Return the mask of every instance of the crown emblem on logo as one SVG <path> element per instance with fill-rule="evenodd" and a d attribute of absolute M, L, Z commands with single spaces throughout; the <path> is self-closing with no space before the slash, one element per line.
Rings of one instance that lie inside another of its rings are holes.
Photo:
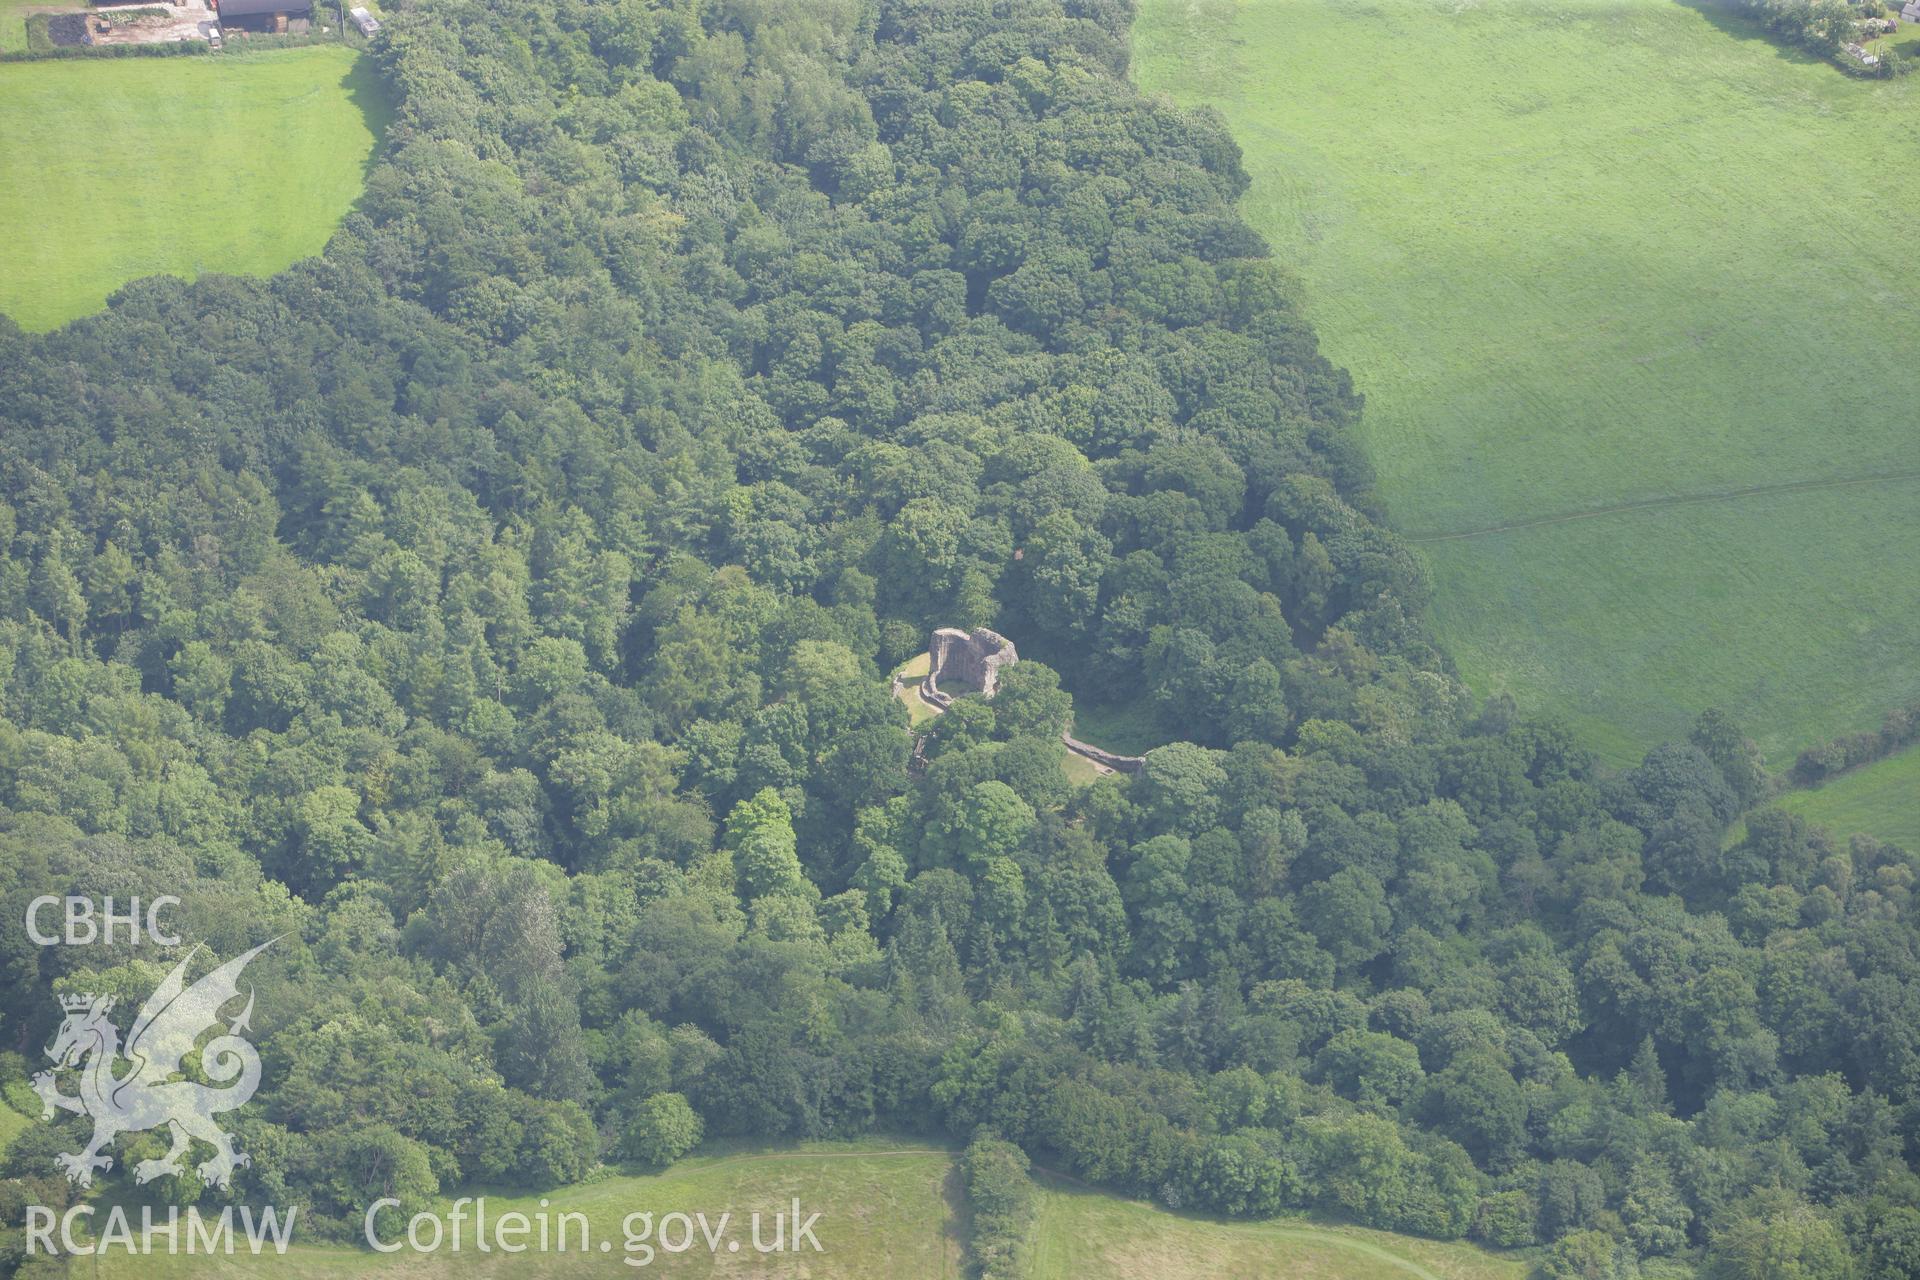
<path fill-rule="evenodd" d="M 78 1189 L 91 1186 L 96 1172 L 114 1166 L 109 1149 L 118 1135 L 167 1127 L 174 1143 L 165 1156 L 139 1161 L 133 1169 L 136 1184 L 186 1171 L 183 1161 L 195 1142 L 214 1148 L 214 1157 L 194 1167 L 201 1185 L 229 1189 L 234 1171 L 251 1163 L 248 1155 L 233 1148 L 233 1135 L 222 1129 L 216 1117 L 249 1101 L 259 1085 L 262 1064 L 256 1048 L 243 1036 L 253 1010 L 253 992 L 246 990 L 246 1008 L 228 1023 L 221 1010 L 242 995 L 239 979 L 246 966 L 272 943 L 272 939 L 219 966 L 189 985 L 187 971 L 199 948 L 188 952 L 139 1007 L 123 1049 L 119 1029 L 103 1017 L 115 1004 L 115 996 L 91 993 L 59 995 L 59 1004 L 68 1017 L 45 1050 L 54 1067 L 33 1077 L 33 1090 L 41 1097 L 43 1119 L 65 1110 L 94 1120 L 92 1139 L 81 1151 L 57 1154 L 54 1163 Z M 61 1094 L 56 1071 L 79 1070 L 83 1084 L 79 1096 Z M 175 1079 L 187 1055 L 198 1052 L 199 1071 L 210 1083 Z M 112 1067 L 123 1055 L 134 1069 L 118 1076 Z M 199 1041 L 206 1032 L 216 1033 L 202 1045 Z"/>

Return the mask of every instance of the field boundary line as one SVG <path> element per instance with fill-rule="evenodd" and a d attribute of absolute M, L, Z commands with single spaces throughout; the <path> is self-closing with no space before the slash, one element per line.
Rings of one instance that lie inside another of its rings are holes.
<path fill-rule="evenodd" d="M 902 1148 L 894 1149 L 838 1151 L 797 1151 L 754 1153 L 739 1153 L 711 1158 L 710 1167 L 736 1162 L 784 1159 L 846 1159 L 850 1158 L 940 1155 L 957 1158 L 958 1153 L 952 1149 L 938 1148 Z"/>
<path fill-rule="evenodd" d="M 1645 510 L 1737 500 L 1754 497 L 1886 483 L 1890 484 L 1920 479 L 1920 469 L 1870 475 L 1790 482 L 1692 494 L 1673 495 L 1621 503 L 1577 511 L 1537 517 L 1466 530 L 1402 534 L 1409 542 L 1421 544 L 1460 540 Z"/>

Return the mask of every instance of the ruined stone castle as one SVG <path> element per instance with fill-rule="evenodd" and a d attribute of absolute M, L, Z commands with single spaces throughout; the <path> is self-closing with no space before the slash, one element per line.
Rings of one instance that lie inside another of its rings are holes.
<path fill-rule="evenodd" d="M 977 628 L 969 632 L 954 628 L 939 628 L 932 633 L 929 643 L 929 669 L 921 684 L 921 695 L 928 702 L 943 708 L 951 704 L 951 695 L 941 692 L 939 682 L 943 679 L 964 683 L 990 700 L 996 690 L 999 670 L 1018 661 L 1018 653 L 1012 641 L 989 629 Z"/>
<path fill-rule="evenodd" d="M 1000 670 L 1019 661 L 1014 642 L 987 628 L 976 628 L 969 632 L 956 628 L 939 628 L 932 633 L 928 645 L 929 667 L 918 688 L 922 700 L 943 710 L 952 705 L 953 695 L 940 689 L 941 680 L 964 685 L 990 699 L 996 692 Z M 1068 750 L 1093 762 L 1101 771 L 1133 773 L 1143 768 L 1144 758 L 1115 754 L 1063 734 L 1061 739 Z M 922 761 L 920 742 L 915 741 L 915 761 Z M 896 676 L 896 693 L 900 684 Z"/>

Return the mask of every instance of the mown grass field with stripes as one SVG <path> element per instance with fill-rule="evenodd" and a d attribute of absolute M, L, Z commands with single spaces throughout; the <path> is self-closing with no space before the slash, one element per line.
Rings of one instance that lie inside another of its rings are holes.
<path fill-rule="evenodd" d="M 1437 631 L 1478 693 L 1510 690 L 1526 708 L 1565 715 L 1610 759 L 1629 762 L 1713 703 L 1734 711 L 1779 768 L 1811 741 L 1876 725 L 1887 708 L 1920 692 L 1920 290 L 1909 211 L 1920 207 L 1920 137 L 1911 128 L 1920 80 L 1863 81 L 1780 47 L 1713 7 L 1674 0 L 1479 0 L 1143 0 L 1133 71 L 1142 87 L 1225 115 L 1254 181 L 1244 209 L 1302 283 L 1309 318 L 1368 398 L 1364 437 L 1390 521 L 1419 544 L 1433 569 Z"/>
<path fill-rule="evenodd" d="M 6 228 L 7 250 L 0 257 L 0 311 L 28 331 L 45 331 L 103 307 L 110 293 L 131 280 L 160 273 L 192 278 L 209 273 L 269 275 L 319 251 L 361 193 L 367 165 L 391 110 L 370 62 L 340 44 L 281 50 L 170 58 L 93 58 L 0 64 L 0 224 Z"/>

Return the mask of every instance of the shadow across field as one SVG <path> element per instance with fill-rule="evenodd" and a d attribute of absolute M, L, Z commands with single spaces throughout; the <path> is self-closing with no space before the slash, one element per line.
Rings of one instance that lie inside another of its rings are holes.
<path fill-rule="evenodd" d="M 348 100 L 359 112 L 373 138 L 373 144 L 362 166 L 363 180 L 370 177 L 377 165 L 384 159 L 386 135 L 397 110 L 389 87 L 379 76 L 377 64 L 371 56 L 363 54 L 357 58 L 339 83 Z M 364 193 L 354 201 L 356 209 L 364 197 Z"/>
<path fill-rule="evenodd" d="M 1722 34 L 1731 38 L 1765 45 L 1784 61 L 1805 65 L 1811 64 L 1832 65 L 1824 59 L 1799 46 L 1785 43 L 1767 31 L 1759 21 L 1739 11 L 1730 0 L 1674 0 L 1680 5 L 1699 14 Z"/>

